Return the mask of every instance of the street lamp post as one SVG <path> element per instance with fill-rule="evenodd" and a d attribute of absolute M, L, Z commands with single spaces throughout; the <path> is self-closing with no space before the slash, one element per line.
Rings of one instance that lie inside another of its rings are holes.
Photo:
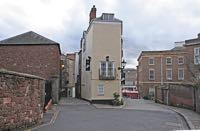
<path fill-rule="evenodd" d="M 124 85 L 125 83 L 125 76 L 124 69 L 126 65 L 126 63 L 124 59 L 121 63 L 122 65 L 122 67 L 118 67 L 118 70 L 121 70 L 121 85 Z"/>

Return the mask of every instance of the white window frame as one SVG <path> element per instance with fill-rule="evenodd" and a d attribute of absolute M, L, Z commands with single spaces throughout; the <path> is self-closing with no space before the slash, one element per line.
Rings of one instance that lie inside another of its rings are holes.
<path fill-rule="evenodd" d="M 172 72 L 172 68 L 167 68 L 166 71 L 166 80 L 172 80 L 173 76 Z M 170 71 L 171 77 L 168 77 L 168 71 Z"/>
<path fill-rule="evenodd" d="M 149 60 L 149 65 L 154 65 L 155 62 L 154 57 L 150 57 Z M 153 63 L 150 62 L 152 59 Z"/>
<path fill-rule="evenodd" d="M 184 72 L 184 68 L 178 68 L 178 80 L 184 80 Z M 183 72 L 183 77 L 181 79 L 180 74 L 180 70 L 182 70 Z"/>
<path fill-rule="evenodd" d="M 113 78 L 115 75 L 115 65 L 114 61 L 101 61 L 100 64 L 100 74 L 102 74 L 101 70 L 102 72 L 101 67 L 102 62 L 105 62 L 106 64 L 106 77 L 110 77 L 108 75 L 108 62 L 112 62 L 112 70 L 113 68 L 112 73 Z"/>
<path fill-rule="evenodd" d="M 172 65 L 172 57 L 166 57 L 166 66 L 167 65 Z M 167 59 L 168 60 L 169 59 L 171 59 L 171 63 L 168 63 Z"/>
<path fill-rule="evenodd" d="M 97 87 L 97 92 L 98 96 L 104 96 L 105 90 L 105 88 L 103 84 L 99 84 Z"/>
<path fill-rule="evenodd" d="M 200 47 L 196 47 L 195 49 L 194 47 L 194 64 L 196 65 L 200 64 Z"/>
<path fill-rule="evenodd" d="M 185 57 L 181 56 L 179 57 L 178 58 L 178 64 L 180 65 L 184 64 L 184 58 Z M 180 63 L 179 59 L 182 58 L 183 59 L 183 63 Z"/>
<path fill-rule="evenodd" d="M 149 80 L 155 80 L 155 69 L 151 69 L 153 68 L 149 69 L 149 76 Z M 153 71 L 153 78 L 150 77 L 151 76 L 150 72 Z"/>

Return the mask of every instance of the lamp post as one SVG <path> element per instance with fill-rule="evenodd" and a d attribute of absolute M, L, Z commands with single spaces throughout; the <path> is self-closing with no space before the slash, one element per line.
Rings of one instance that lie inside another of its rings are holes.
<path fill-rule="evenodd" d="M 125 83 L 125 76 L 124 69 L 126 65 L 127 61 L 126 63 L 124 59 L 121 63 L 121 66 L 123 67 L 118 67 L 118 70 L 121 70 L 121 85 L 124 85 Z"/>

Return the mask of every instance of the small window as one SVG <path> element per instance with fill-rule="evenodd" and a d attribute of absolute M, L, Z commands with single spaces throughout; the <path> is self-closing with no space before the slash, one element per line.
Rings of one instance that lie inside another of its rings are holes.
<path fill-rule="evenodd" d="M 200 47 L 196 48 L 194 48 L 194 64 L 197 64 L 195 65 L 200 64 Z"/>
<path fill-rule="evenodd" d="M 167 57 L 166 59 L 166 63 L 167 65 L 171 65 L 172 63 L 172 58 L 171 57 Z"/>
<path fill-rule="evenodd" d="M 182 57 L 178 57 L 178 63 L 179 65 L 184 64 L 184 58 Z"/>
<path fill-rule="evenodd" d="M 154 65 L 154 58 L 149 58 L 149 65 Z"/>
<path fill-rule="evenodd" d="M 172 80 L 172 69 L 166 69 L 166 79 L 168 80 Z"/>
<path fill-rule="evenodd" d="M 155 80 L 155 70 L 153 69 L 149 69 L 149 80 Z"/>
<path fill-rule="evenodd" d="M 102 96 L 103 94 L 104 96 L 104 85 L 98 85 L 97 89 L 98 93 L 97 91 L 98 95 Z"/>
<path fill-rule="evenodd" d="M 184 80 L 184 68 L 179 68 L 178 71 L 178 80 Z"/>

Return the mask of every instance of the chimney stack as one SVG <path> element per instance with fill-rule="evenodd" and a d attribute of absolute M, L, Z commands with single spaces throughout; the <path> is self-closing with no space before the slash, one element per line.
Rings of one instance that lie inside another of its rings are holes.
<path fill-rule="evenodd" d="M 90 12 L 89 17 L 89 23 L 90 23 L 92 19 L 96 18 L 96 10 L 97 10 L 94 4 Z"/>
<path fill-rule="evenodd" d="M 200 39 L 200 32 L 198 35 L 198 39 Z"/>

